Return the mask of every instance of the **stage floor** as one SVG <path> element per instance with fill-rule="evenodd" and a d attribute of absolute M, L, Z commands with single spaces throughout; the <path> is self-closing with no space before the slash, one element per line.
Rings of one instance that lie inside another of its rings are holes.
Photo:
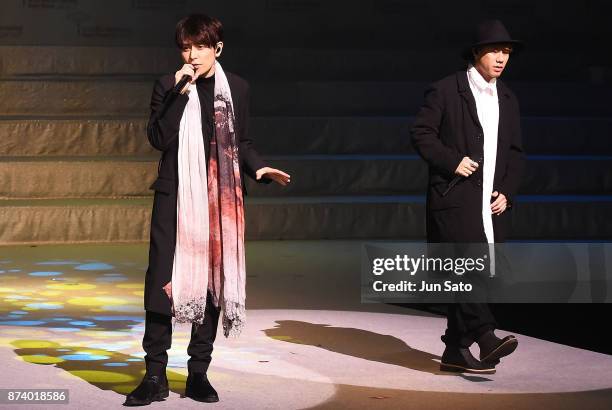
<path fill-rule="evenodd" d="M 612 357 L 520 335 L 518 350 L 498 366 L 497 374 L 478 376 L 439 372 L 439 359 L 444 347 L 439 338 L 445 327 L 444 318 L 390 305 L 360 303 L 359 257 L 361 241 L 264 241 L 247 243 L 248 288 L 246 329 L 238 339 L 227 339 L 218 334 L 209 375 L 222 400 L 211 407 L 234 409 L 360 409 L 435 409 L 458 408 L 533 409 L 611 408 L 612 404 Z M 147 245 L 0 247 L 0 360 L 4 365 L 0 378 L 1 388 L 69 388 L 70 404 L 58 408 L 120 408 L 126 394 L 138 384 L 144 372 L 142 343 L 143 325 L 143 281 L 147 258 Z M 190 326 L 177 324 L 169 357 L 168 375 L 172 392 L 166 401 L 152 404 L 152 408 L 201 408 L 202 404 L 183 397 Z M 23 409 L 29 406 L 16 405 L 3 407 Z"/>

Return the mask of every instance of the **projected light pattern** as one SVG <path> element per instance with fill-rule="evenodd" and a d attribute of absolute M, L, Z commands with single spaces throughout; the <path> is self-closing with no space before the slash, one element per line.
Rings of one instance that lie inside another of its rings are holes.
<path fill-rule="evenodd" d="M 0 259 L 0 346 L 13 350 L 22 361 L 33 366 L 55 366 L 100 388 L 126 394 L 136 387 L 145 372 L 142 338 L 144 330 L 144 279 L 146 254 L 121 258 L 111 255 L 104 260 L 69 257 L 59 258 L 50 247 L 51 258 Z M 183 391 L 186 379 L 190 330 L 188 325 L 174 328 L 172 348 L 168 352 L 167 374 L 171 389 L 179 394 Z M 255 363 L 263 357 L 265 363 L 269 358 L 250 344 L 237 340 L 233 349 L 216 347 L 215 357 L 225 361 L 232 367 L 242 367 L 245 360 Z"/>
<path fill-rule="evenodd" d="M 145 267 L 142 262 L 113 263 L 109 261 L 49 258 L 45 260 L 30 260 L 22 261 L 0 260 L 0 318 L 0 347 L 13 349 L 23 361 L 35 365 L 53 365 L 104 389 L 110 389 L 123 394 L 132 390 L 140 381 L 144 372 L 143 354 L 141 345 L 144 315 L 143 299 Z M 170 353 L 170 364 L 185 369 L 187 357 Z M 174 374 L 173 379 L 179 389 L 184 386 L 185 378 L 182 374 Z M 177 340 L 186 339 L 188 335 L 179 336 L 177 331 Z"/>
<path fill-rule="evenodd" d="M 76 270 L 92 271 L 109 270 L 114 268 L 113 266 L 105 263 L 85 263 L 87 264 L 82 264 L 75 267 Z"/>
<path fill-rule="evenodd" d="M 55 272 L 49 271 L 51 272 L 45 271 L 42 271 L 38 272 L 30 272 L 29 275 L 32 276 L 55 276 L 60 275 L 63 273 L 61 272 Z"/>

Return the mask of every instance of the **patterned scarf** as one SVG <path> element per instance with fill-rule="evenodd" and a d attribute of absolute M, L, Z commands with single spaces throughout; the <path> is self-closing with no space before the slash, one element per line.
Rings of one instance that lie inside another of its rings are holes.
<path fill-rule="evenodd" d="M 164 288 L 172 302 L 172 310 L 175 322 L 203 324 L 208 289 L 212 298 L 213 306 L 222 308 L 224 336 L 239 336 L 246 320 L 245 303 L 245 269 L 243 197 L 239 166 L 238 148 L 232 99 L 228 82 L 220 64 L 215 62 L 214 117 L 215 126 L 210 148 L 210 158 L 207 170 L 205 156 L 200 102 L 195 84 L 190 85 L 188 102 L 180 122 L 178 158 L 177 231 L 172 280 Z"/>

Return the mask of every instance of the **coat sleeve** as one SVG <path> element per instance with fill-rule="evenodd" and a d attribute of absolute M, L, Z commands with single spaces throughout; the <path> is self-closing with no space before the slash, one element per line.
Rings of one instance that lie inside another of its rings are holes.
<path fill-rule="evenodd" d="M 508 207 L 512 206 L 516 195 L 519 189 L 525 166 L 525 155 L 523 150 L 522 141 L 520 121 L 520 111 L 518 107 L 518 103 L 515 99 L 516 109 L 515 122 L 509 148 L 508 159 L 504 176 L 499 185 L 497 190 L 505 195 L 508 203 Z"/>
<path fill-rule="evenodd" d="M 166 89 L 161 79 L 157 79 L 153 89 L 150 106 L 151 112 L 147 127 L 147 133 L 148 139 L 151 145 L 158 150 L 163 151 L 167 150 L 177 143 L 181 118 L 189 98 L 186 94 L 175 93 L 172 88 Z"/>
<path fill-rule="evenodd" d="M 425 101 L 417 115 L 411 131 L 411 140 L 413 145 L 418 153 L 429 165 L 438 169 L 449 176 L 453 176 L 457 167 L 462 160 L 464 156 L 454 149 L 445 145 L 440 138 L 440 128 L 444 113 L 443 99 L 439 90 L 434 84 L 425 91 Z"/>
<path fill-rule="evenodd" d="M 256 171 L 266 166 L 266 165 L 254 147 L 253 139 L 249 133 L 250 113 L 250 88 L 248 83 L 244 82 L 245 91 L 244 92 L 244 99 L 240 107 L 240 115 L 242 126 L 242 131 L 240 137 L 240 153 L 244 167 L 245 172 L 256 181 Z M 272 181 L 267 178 L 263 178 L 256 182 L 268 183 Z"/>

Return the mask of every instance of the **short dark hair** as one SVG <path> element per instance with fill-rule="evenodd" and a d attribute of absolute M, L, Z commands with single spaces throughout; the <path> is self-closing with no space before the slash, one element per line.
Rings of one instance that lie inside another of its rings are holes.
<path fill-rule="evenodd" d="M 223 26 L 219 20 L 204 14 L 192 14 L 178 21 L 176 26 L 175 41 L 178 48 L 182 50 L 185 44 L 199 44 L 214 48 L 218 42 L 223 41 Z"/>
<path fill-rule="evenodd" d="M 486 44 L 471 48 L 468 61 L 475 65 L 476 59 L 474 54 L 479 55 L 482 51 L 484 48 L 497 45 L 499 47 L 507 50 L 510 54 L 512 53 L 514 48 L 513 47 L 511 43 L 505 43 L 501 42 L 503 43 L 496 43 Z"/>

